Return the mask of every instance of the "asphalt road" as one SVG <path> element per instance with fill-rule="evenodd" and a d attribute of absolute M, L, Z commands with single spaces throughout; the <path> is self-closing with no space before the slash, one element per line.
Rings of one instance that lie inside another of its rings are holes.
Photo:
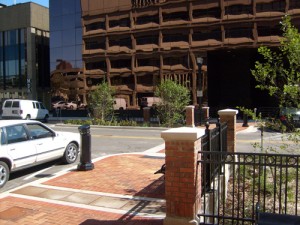
<path fill-rule="evenodd" d="M 162 129 L 136 129 L 114 128 L 90 128 L 91 136 L 91 158 L 94 159 L 108 155 L 124 153 L 139 152 L 145 151 L 158 146 L 163 149 L 164 140 L 160 137 Z M 13 189 L 25 184 L 41 178 L 55 176 L 59 171 L 65 170 L 76 169 L 78 164 L 81 161 L 79 156 L 78 159 L 74 164 L 68 165 L 63 164 L 58 160 L 13 173 L 11 174 L 10 179 L 2 189 L 1 187 L 0 193 Z M 78 126 L 65 126 L 51 125 L 48 126 L 57 131 L 63 131 L 78 132 Z"/>
<path fill-rule="evenodd" d="M 299 145 L 290 139 L 291 135 L 292 134 L 288 133 L 283 134 L 278 132 L 264 130 L 263 132 L 256 128 L 248 129 L 244 131 L 237 133 L 236 142 L 236 152 L 248 152 L 267 153 L 265 152 L 271 153 L 284 154 L 288 153 L 289 154 L 300 154 Z"/>

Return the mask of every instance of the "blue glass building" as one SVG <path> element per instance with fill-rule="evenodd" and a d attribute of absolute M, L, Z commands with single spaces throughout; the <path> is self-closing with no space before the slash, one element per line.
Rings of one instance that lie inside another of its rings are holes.
<path fill-rule="evenodd" d="M 66 100 L 75 101 L 79 100 L 85 102 L 84 92 L 84 81 L 82 75 L 82 36 L 81 13 L 81 5 L 80 0 L 49 0 L 50 22 L 50 29 L 51 33 L 50 46 L 50 66 L 51 74 L 52 100 L 54 101 L 62 99 Z"/>

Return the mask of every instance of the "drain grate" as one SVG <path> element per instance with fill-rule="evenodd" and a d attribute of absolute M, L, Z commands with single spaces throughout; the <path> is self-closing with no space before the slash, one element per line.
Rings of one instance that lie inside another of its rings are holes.
<path fill-rule="evenodd" d="M 5 220 L 9 220 L 13 221 L 25 216 L 29 214 L 33 211 L 32 209 L 24 208 L 16 206 L 15 206 L 0 212 L 0 219 Z"/>

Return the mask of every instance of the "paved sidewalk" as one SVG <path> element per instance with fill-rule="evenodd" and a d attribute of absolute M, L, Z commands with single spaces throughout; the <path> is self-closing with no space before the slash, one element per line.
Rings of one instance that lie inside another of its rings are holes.
<path fill-rule="evenodd" d="M 88 171 L 78 171 L 74 169 L 61 174 L 54 178 L 42 179 L 27 186 L 22 187 L 9 193 L 3 194 L 0 204 L 0 224 L 82 224 L 86 225 L 93 224 L 109 224 L 113 225 L 126 224 L 147 224 L 160 225 L 165 215 L 164 184 L 163 176 L 154 173 L 164 162 L 164 153 L 144 153 L 142 154 L 125 154 L 106 157 L 94 162 L 95 169 Z"/>
<path fill-rule="evenodd" d="M 115 155 L 101 158 L 94 162 L 95 169 L 88 171 L 77 171 L 75 164 L 73 169 L 67 171 L 63 171 L 55 177 L 39 179 L 39 180 L 6 193 L 0 194 L 0 225 L 10 225 L 12 224 L 29 225 L 41 224 L 45 225 L 64 224 L 71 224 L 90 225 L 94 224 L 107 225 L 163 225 L 163 219 L 165 216 L 164 183 L 164 177 L 160 174 L 154 174 L 155 171 L 159 169 L 164 162 L 164 150 L 162 145 L 161 148 L 157 148 L 141 153 Z M 237 131 L 245 130 L 240 124 L 237 124 Z"/>

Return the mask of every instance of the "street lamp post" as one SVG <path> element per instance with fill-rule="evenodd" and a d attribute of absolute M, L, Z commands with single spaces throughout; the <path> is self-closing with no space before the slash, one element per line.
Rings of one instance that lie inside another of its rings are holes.
<path fill-rule="evenodd" d="M 202 72 L 201 68 L 203 63 L 203 58 L 201 57 L 197 57 L 196 59 L 198 67 L 197 85 L 197 97 L 198 105 L 198 109 L 200 113 L 200 126 L 202 123 L 202 113 L 201 100 L 203 99 L 201 99 L 203 95 L 202 84 Z"/>

